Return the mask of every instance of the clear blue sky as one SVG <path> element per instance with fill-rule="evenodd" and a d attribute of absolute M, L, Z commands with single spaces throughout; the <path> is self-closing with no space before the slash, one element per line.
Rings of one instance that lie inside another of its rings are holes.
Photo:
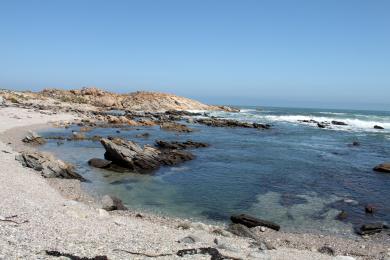
<path fill-rule="evenodd" d="M 162 1 L 142 0 L 136 1 L 62 0 L 36 1 L 0 0 L 0 87 L 16 89 L 40 89 L 46 87 L 75 88 L 91 85 L 115 91 L 126 92 L 143 89 L 175 93 L 214 103 L 314 107 L 318 106 L 384 109 L 390 109 L 390 1 L 386 0 L 306 0 L 264 1 L 192 0 Z"/>

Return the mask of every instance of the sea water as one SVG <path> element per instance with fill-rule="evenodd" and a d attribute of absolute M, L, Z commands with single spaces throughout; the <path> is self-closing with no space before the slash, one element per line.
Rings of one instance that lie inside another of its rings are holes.
<path fill-rule="evenodd" d="M 205 221 L 228 222 L 231 214 L 248 213 L 258 217 L 279 223 L 284 230 L 342 233 L 352 233 L 352 228 L 366 222 L 390 221 L 390 174 L 373 172 L 372 168 L 376 165 L 390 160 L 390 112 L 310 109 L 259 107 L 242 107 L 240 113 L 213 112 L 209 115 L 249 122 L 267 123 L 272 125 L 271 129 L 265 130 L 238 128 L 217 128 L 196 124 L 187 124 L 196 131 L 189 133 L 165 132 L 157 127 L 126 128 L 117 133 L 118 128 L 96 128 L 85 135 L 117 136 L 143 144 L 153 144 L 158 139 L 177 141 L 191 140 L 209 143 L 210 147 L 190 150 L 196 155 L 196 159 L 173 167 L 163 167 L 152 174 L 140 174 L 129 172 L 113 172 L 88 166 L 87 161 L 94 157 L 103 158 L 104 150 L 100 142 L 86 141 L 66 141 L 60 146 L 56 140 L 51 140 L 41 148 L 76 166 L 77 171 L 90 181 L 83 185 L 88 191 L 99 196 L 110 194 L 120 197 L 128 207 L 178 217 L 190 218 Z M 331 125 L 329 129 L 318 128 L 316 124 L 303 123 L 298 120 L 334 121 L 344 121 L 346 126 Z M 57 135 L 69 136 L 72 130 L 78 131 L 79 127 L 74 126 L 68 129 L 48 129 L 40 133 L 44 136 Z M 376 208 L 375 214 L 366 214 L 364 208 L 366 204 L 373 204 Z M 337 217 L 342 210 L 348 213 L 347 218 L 341 222 Z M 147 138 L 137 138 L 136 135 L 147 132 L 151 135 Z M 384 130 L 374 129 L 374 125 L 384 126 Z M 360 146 L 352 146 L 352 142 L 359 142 Z"/>

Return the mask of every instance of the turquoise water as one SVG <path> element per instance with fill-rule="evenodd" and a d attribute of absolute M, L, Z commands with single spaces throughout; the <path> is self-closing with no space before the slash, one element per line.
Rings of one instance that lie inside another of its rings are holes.
<path fill-rule="evenodd" d="M 194 124 L 188 124 L 197 131 L 190 133 L 178 133 L 162 131 L 157 127 L 133 128 L 116 133 L 116 128 L 97 128 L 86 135 L 118 136 L 144 144 L 153 144 L 156 139 L 173 140 L 192 140 L 210 143 L 210 147 L 191 150 L 196 156 L 195 160 L 173 167 L 164 167 L 151 175 L 142 175 L 129 172 L 120 173 L 88 167 L 87 161 L 93 157 L 103 158 L 104 150 L 99 142 L 85 141 L 69 141 L 59 147 L 55 141 L 49 142 L 41 148 L 52 152 L 60 158 L 76 165 L 78 172 L 91 181 L 84 186 L 91 192 L 98 195 L 111 194 L 120 197 L 129 207 L 151 211 L 173 216 L 191 218 L 206 221 L 216 221 L 227 222 L 230 215 L 243 212 L 280 223 L 284 229 L 294 231 L 320 231 L 336 233 L 351 233 L 352 227 L 364 222 L 381 221 L 390 221 L 390 175 L 373 172 L 372 168 L 378 164 L 390 160 L 390 112 L 386 112 L 277 108 L 243 107 L 241 113 L 230 113 L 216 112 L 212 115 L 252 122 L 269 123 L 273 126 L 270 130 L 215 128 Z M 336 120 L 346 122 L 348 126 L 332 126 L 332 129 L 320 129 L 314 124 L 300 123 L 296 120 L 313 119 L 319 121 L 329 121 Z M 77 126 L 67 129 L 51 129 L 41 132 L 42 135 L 70 135 L 72 130 L 78 130 Z M 364 207 L 366 203 L 374 204 L 378 209 L 375 215 L 365 215 Z M 348 213 L 348 217 L 344 222 L 335 219 L 342 209 Z M 144 139 L 134 137 L 143 132 L 149 132 L 151 137 Z M 382 125 L 386 130 L 374 130 L 373 125 Z M 361 146 L 350 146 L 353 141 L 358 141 Z"/>

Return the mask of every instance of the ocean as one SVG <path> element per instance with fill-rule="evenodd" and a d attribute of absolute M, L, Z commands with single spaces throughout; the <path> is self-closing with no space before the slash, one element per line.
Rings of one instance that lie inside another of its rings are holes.
<path fill-rule="evenodd" d="M 211 116 L 234 119 L 242 121 L 272 124 L 270 130 L 238 128 L 218 128 L 195 124 L 187 124 L 196 131 L 189 133 L 180 133 L 164 131 L 157 127 L 141 127 L 122 129 L 117 133 L 118 128 L 96 128 L 85 135 L 117 136 L 143 144 L 154 144 L 156 139 L 181 141 L 190 140 L 209 143 L 210 147 L 191 150 L 196 156 L 194 160 L 172 167 L 163 167 L 152 174 L 139 174 L 128 172 L 113 172 L 88 166 L 87 161 L 94 157 L 103 158 L 104 150 L 99 141 L 65 141 L 63 145 L 58 145 L 56 140 L 51 140 L 39 149 L 50 151 L 58 157 L 75 165 L 77 171 L 90 181 L 83 184 L 85 189 L 92 194 L 99 196 L 110 194 L 121 198 L 128 207 L 138 210 L 208 222 L 228 223 L 231 214 L 246 213 L 278 223 L 285 230 L 293 232 L 323 232 L 341 234 L 352 234 L 354 227 L 367 222 L 390 221 L 390 174 L 373 172 L 372 167 L 390 160 L 390 112 L 262 107 L 241 107 L 240 113 L 210 112 Z M 78 131 L 78 125 L 66 129 L 52 128 L 39 132 L 43 136 L 61 135 L 69 136 L 72 130 Z M 334 121 L 342 121 L 347 125 L 332 125 L 328 128 L 320 128 L 314 123 L 306 123 L 299 120 Z M 371 203 L 376 209 L 375 214 L 365 214 L 364 206 Z M 136 135 L 147 132 L 151 135 L 147 138 L 137 138 Z M 341 219 L 337 216 L 344 210 L 346 219 Z M 380 125 L 386 129 L 374 129 L 374 125 Z M 361 145 L 351 145 L 356 141 Z"/>

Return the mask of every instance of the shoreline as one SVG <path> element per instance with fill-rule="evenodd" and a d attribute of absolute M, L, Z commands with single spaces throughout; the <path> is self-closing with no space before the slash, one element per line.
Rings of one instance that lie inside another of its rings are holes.
<path fill-rule="evenodd" d="M 295 233 L 275 232 L 268 229 L 264 233 L 256 229 L 255 232 L 264 238 L 266 242 L 272 243 L 277 249 L 275 250 L 266 250 L 266 253 L 262 252 L 263 256 L 273 257 L 273 254 L 285 253 L 290 250 L 289 254 L 289 259 L 294 259 L 295 254 L 301 257 L 296 259 L 329 259 L 327 255 L 319 254 L 316 250 L 326 245 L 331 247 L 335 250 L 337 255 L 352 255 L 357 259 L 377 259 L 390 253 L 390 240 L 377 241 L 371 238 L 367 240 L 357 237 L 354 239 L 347 239 L 332 235 L 301 233 L 302 234 Z M 109 212 L 108 216 L 123 218 L 127 221 L 133 222 L 134 220 L 146 222 L 147 225 L 152 224 L 162 227 L 165 232 L 182 231 L 176 227 L 184 222 L 194 226 L 189 229 L 195 232 L 207 233 L 202 235 L 205 241 L 210 239 L 210 225 L 202 223 L 192 223 L 187 220 L 179 219 L 142 212 L 142 218 L 137 217 L 138 212 L 130 211 Z M 106 213 L 102 213 L 97 207 L 96 201 L 92 201 L 80 185 L 79 181 L 72 180 L 52 179 L 44 179 L 36 173 L 34 178 L 39 178 L 41 182 L 48 184 L 58 193 L 59 193 L 63 203 L 64 199 L 72 207 L 76 206 L 81 208 L 88 207 L 88 210 L 84 209 L 80 211 L 92 210 L 107 217 Z M 0 138 L 2 147 L 12 148 L 12 153 L 21 149 L 33 149 L 35 148 L 24 144 L 19 140 L 30 130 L 38 130 L 51 126 L 47 123 L 43 124 L 27 124 L 20 126 L 9 124 L 1 128 L 1 134 Z M 248 243 L 248 239 L 233 237 L 240 245 Z M 14 112 L 24 113 L 23 109 L 17 107 Z M 114 255 L 109 259 L 123 259 Z M 238 253 L 231 250 L 227 250 L 229 254 Z M 32 170 L 20 167 L 25 171 L 31 172 Z M 13 143 L 9 146 L 3 144 L 9 142 Z M 91 255 L 92 252 L 83 255 Z M 276 257 L 272 259 L 284 259 Z M 73 201 L 78 201 L 75 205 Z M 210 246 L 210 242 L 205 243 Z M 195 257 L 189 259 L 199 259 Z M 121 226 L 119 223 L 114 225 Z M 303 250 L 297 252 L 294 250 Z M 127 254 L 121 254 L 122 257 Z"/>

